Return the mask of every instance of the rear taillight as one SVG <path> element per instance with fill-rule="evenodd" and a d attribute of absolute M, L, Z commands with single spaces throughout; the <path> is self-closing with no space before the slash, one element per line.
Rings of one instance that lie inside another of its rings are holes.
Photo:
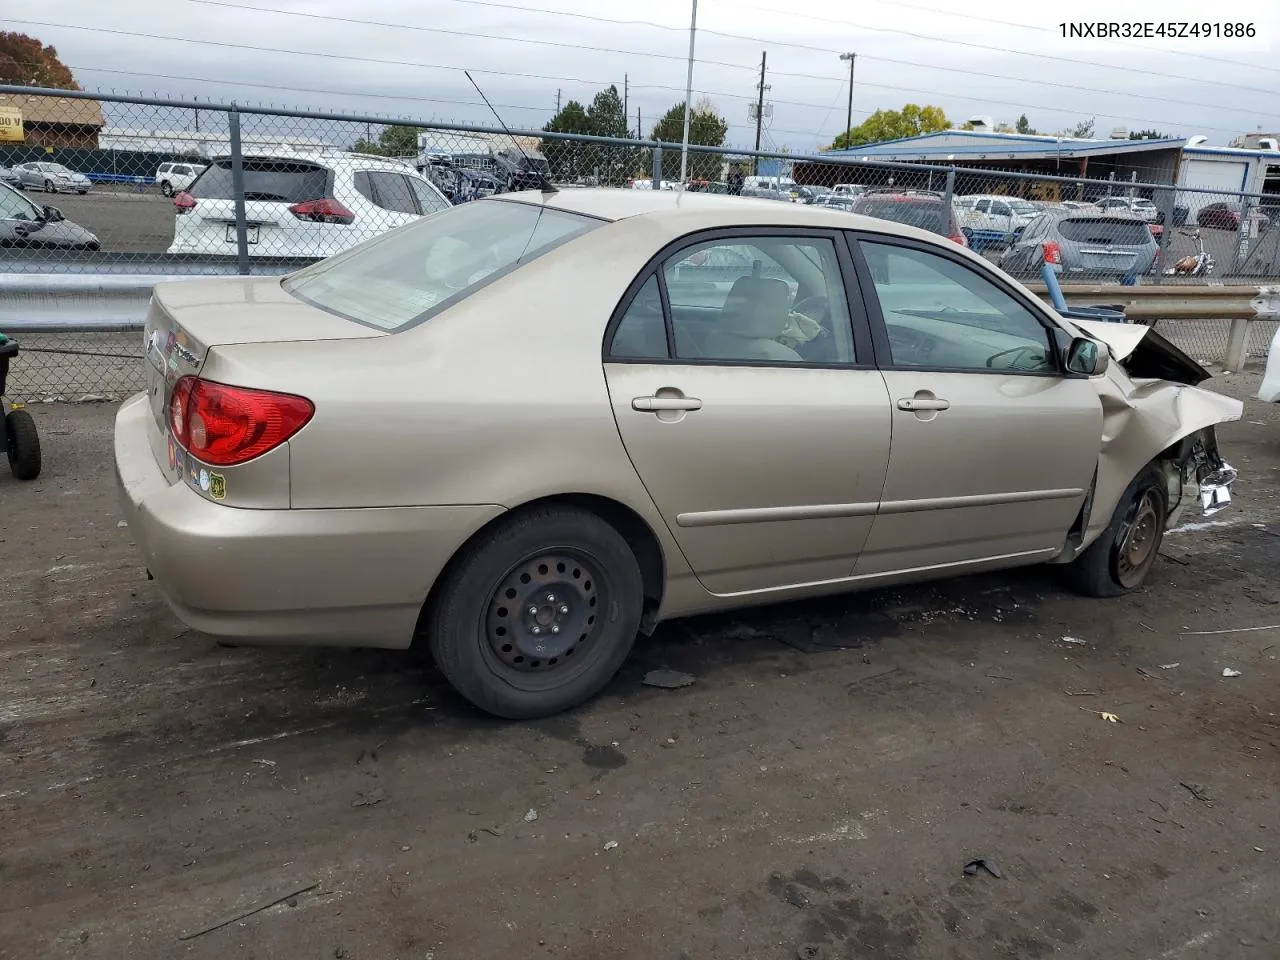
<path fill-rule="evenodd" d="M 175 383 L 169 410 L 169 423 L 175 439 L 198 460 L 214 466 L 231 466 L 243 463 L 269 452 L 297 433 L 312 417 L 315 409 L 311 401 L 299 396 L 227 385 L 185 375 Z"/>
<path fill-rule="evenodd" d="M 355 215 L 336 200 L 327 198 L 318 200 L 308 201 L 293 205 L 288 208 L 289 212 L 300 220 L 328 223 L 349 224 L 354 223 Z"/>
<path fill-rule="evenodd" d="M 196 200 L 188 193 L 184 191 L 174 195 L 173 200 L 173 204 L 177 214 L 181 215 L 189 212 L 196 207 Z"/>
<path fill-rule="evenodd" d="M 958 244 L 964 247 L 968 247 L 969 246 L 967 238 L 963 234 L 957 233 L 950 236 L 949 239 Z"/>
<path fill-rule="evenodd" d="M 1042 245 L 1044 262 L 1053 265 L 1061 265 L 1061 250 L 1060 245 L 1056 242 L 1046 242 Z"/>

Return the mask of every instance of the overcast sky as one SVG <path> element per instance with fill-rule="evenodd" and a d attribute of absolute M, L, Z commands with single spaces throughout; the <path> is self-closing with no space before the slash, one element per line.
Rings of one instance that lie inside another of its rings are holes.
<path fill-rule="evenodd" d="M 729 120 L 731 144 L 750 146 L 755 132 L 746 110 L 754 95 L 762 50 L 768 52 L 767 100 L 774 104 L 763 143 L 808 153 L 844 129 L 849 65 L 837 59 L 840 51 L 855 51 L 854 124 L 871 111 L 910 102 L 938 104 L 956 124 L 978 114 L 1011 123 L 1024 111 L 1034 126 L 1049 133 L 1095 116 L 1097 136 L 1120 126 L 1185 135 L 1203 134 L 1220 145 L 1241 132 L 1280 132 L 1280 1 L 1242 0 L 1216 5 L 1197 0 L 1076 0 L 1069 4 L 940 0 L 700 0 L 694 78 L 695 97 L 705 93 Z M 537 130 L 552 116 L 558 96 L 588 101 L 600 86 L 629 79 L 631 124 L 640 109 L 646 135 L 659 115 L 684 97 L 690 6 L 688 0 L 660 0 L 613 6 L 579 0 L 541 0 L 547 9 L 534 10 L 532 0 L 140 0 L 118 5 L 90 0 L 46 0 L 11 7 L 6 23 L 54 45 L 86 89 L 100 88 L 477 123 L 490 116 L 460 71 L 469 68 L 510 126 Z M 1107 41 L 1062 38 L 1060 18 L 1192 21 L 1229 9 L 1231 21 L 1256 24 L 1256 38 Z M 631 22 L 599 22 L 552 11 Z"/>

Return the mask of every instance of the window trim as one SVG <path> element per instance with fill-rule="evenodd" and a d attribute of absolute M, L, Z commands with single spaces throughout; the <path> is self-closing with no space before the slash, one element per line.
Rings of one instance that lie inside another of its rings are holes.
<path fill-rule="evenodd" d="M 865 301 L 858 272 L 840 230 L 788 226 L 760 225 L 704 229 L 683 235 L 669 242 L 650 258 L 629 285 L 613 311 L 605 328 L 601 345 L 601 357 L 603 363 L 751 368 L 869 370 L 876 368 L 871 320 L 865 313 Z M 674 327 L 663 265 L 682 250 L 715 241 L 763 237 L 826 240 L 832 244 L 846 299 L 855 360 L 847 362 L 740 360 L 685 358 L 676 356 Z M 667 356 L 663 358 L 613 357 L 611 351 L 614 335 L 636 296 L 650 276 L 657 273 L 667 336 Z M 858 306 L 864 307 L 860 316 Z"/>
<path fill-rule="evenodd" d="M 1060 339 L 1071 335 L 1051 319 L 1042 303 L 1030 301 L 993 267 L 985 273 L 962 255 L 941 245 L 889 234 L 881 234 L 868 231 L 845 231 L 845 237 L 864 291 L 864 311 L 871 324 L 871 334 L 878 368 L 882 370 L 927 373 L 966 373 L 980 375 L 1011 375 L 1046 378 L 1065 378 L 1066 374 Z M 894 364 L 884 317 L 869 265 L 860 247 L 862 241 L 917 250 L 941 257 L 966 269 L 992 284 L 1026 309 L 1045 331 L 1048 350 L 1055 366 L 1054 371 L 1030 371 Z"/>

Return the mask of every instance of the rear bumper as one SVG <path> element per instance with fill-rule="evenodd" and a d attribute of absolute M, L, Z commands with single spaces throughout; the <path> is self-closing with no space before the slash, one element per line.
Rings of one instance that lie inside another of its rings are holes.
<path fill-rule="evenodd" d="M 254 510 L 229 507 L 206 500 L 182 483 L 170 485 L 155 460 L 148 441 L 150 412 L 143 394 L 126 401 L 117 414 L 114 439 L 117 483 L 123 511 L 146 567 L 177 617 L 194 630 L 249 643 L 334 645 L 403 648 L 411 644 L 419 613 L 432 585 L 452 555 L 476 530 L 503 512 L 500 506 L 478 505 L 341 510 Z"/>

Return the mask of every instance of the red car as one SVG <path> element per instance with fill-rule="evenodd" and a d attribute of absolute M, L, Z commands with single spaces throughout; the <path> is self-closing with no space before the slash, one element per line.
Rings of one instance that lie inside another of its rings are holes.
<path fill-rule="evenodd" d="M 1203 207 L 1198 211 L 1196 219 L 1198 226 L 1238 231 L 1241 223 L 1241 209 L 1238 203 L 1216 202 Z M 1269 227 L 1270 217 L 1256 210 L 1250 211 L 1250 217 L 1258 222 L 1258 233 Z"/>
<path fill-rule="evenodd" d="M 903 223 L 943 235 L 962 246 L 970 245 L 961 230 L 954 208 L 944 209 L 944 196 L 936 193 L 903 191 L 899 192 L 874 192 L 863 194 L 855 199 L 850 209 L 851 213 Z"/>

